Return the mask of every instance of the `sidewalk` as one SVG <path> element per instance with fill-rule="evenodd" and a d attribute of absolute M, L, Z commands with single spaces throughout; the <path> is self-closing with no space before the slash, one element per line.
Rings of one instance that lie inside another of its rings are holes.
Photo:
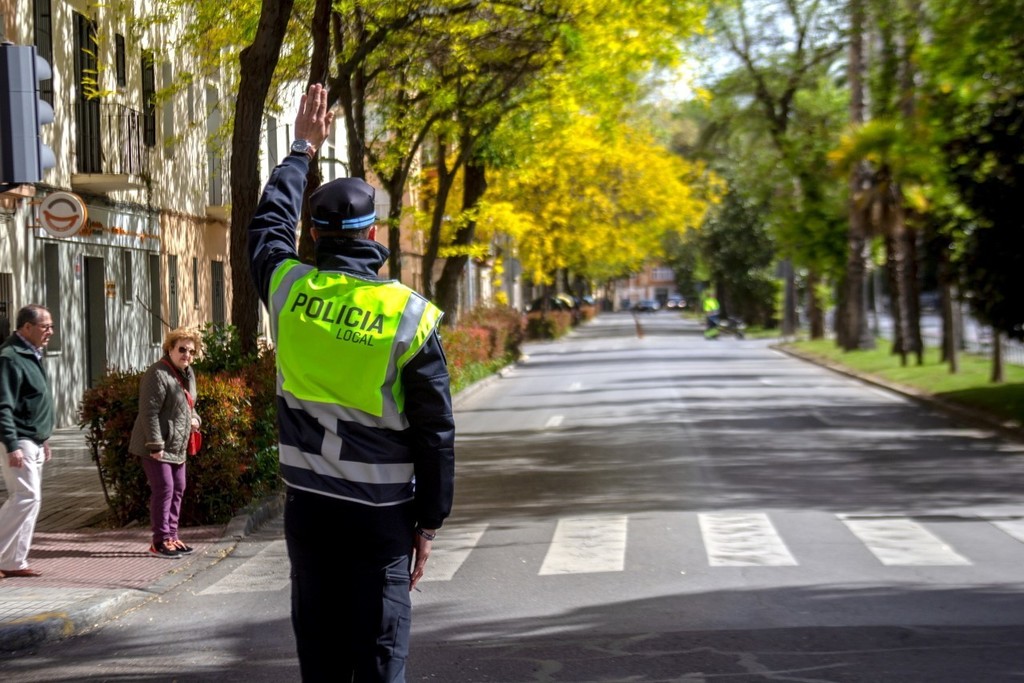
<path fill-rule="evenodd" d="M 102 485 L 83 431 L 75 427 L 58 430 L 51 439 L 52 460 L 43 467 L 43 502 L 29 557 L 32 568 L 42 572 L 42 577 L 0 579 L 0 651 L 17 650 L 80 633 L 113 616 L 165 592 L 229 555 L 237 542 L 265 520 L 281 512 L 280 500 L 275 498 L 222 526 L 182 528 L 182 537 L 196 549 L 193 555 L 173 561 L 149 556 L 150 533 L 147 525 L 108 530 L 89 527 L 104 517 L 107 509 Z M 8 496 L 0 478 L 0 503 Z"/>

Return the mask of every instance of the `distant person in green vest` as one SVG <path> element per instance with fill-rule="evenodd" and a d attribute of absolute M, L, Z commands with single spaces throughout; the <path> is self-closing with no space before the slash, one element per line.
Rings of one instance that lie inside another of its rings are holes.
<path fill-rule="evenodd" d="M 718 323 L 720 312 L 720 306 L 718 301 L 714 294 L 709 291 L 705 293 L 702 303 L 702 309 L 705 315 L 706 321 L 706 327 L 704 336 L 709 339 L 714 339 L 718 337 L 719 332 L 718 327 Z"/>
<path fill-rule="evenodd" d="M 50 312 L 40 305 L 30 304 L 17 311 L 15 332 L 0 347 L 0 462 L 8 498 L 0 509 L 0 577 L 38 577 L 41 573 L 29 566 L 28 557 L 37 518 L 41 508 L 43 464 L 51 459 L 49 440 L 54 428 L 55 415 L 50 382 L 43 364 L 45 348 L 52 336 L 54 328 Z"/>
<path fill-rule="evenodd" d="M 403 683 L 409 646 L 412 589 L 423 576 L 437 530 L 451 511 L 454 486 L 454 423 L 447 366 L 438 331 L 442 311 L 405 285 L 378 275 L 390 252 L 376 241 L 375 189 L 359 178 L 338 178 L 319 187 L 308 197 L 316 265 L 300 262 L 295 243 L 308 171 L 318 148 L 326 141 L 334 117 L 326 108 L 327 92 L 315 83 L 301 99 L 291 153 L 273 170 L 247 233 L 255 285 L 268 310 L 276 349 L 280 468 L 287 487 L 284 518 L 292 581 L 292 620 L 303 681 Z"/>

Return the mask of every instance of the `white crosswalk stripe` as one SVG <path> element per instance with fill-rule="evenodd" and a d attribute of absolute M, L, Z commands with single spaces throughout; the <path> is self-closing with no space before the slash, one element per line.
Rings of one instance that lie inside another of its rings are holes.
<path fill-rule="evenodd" d="M 429 569 L 423 577 L 423 581 L 449 581 L 453 579 L 456 573 L 469 556 L 471 552 L 479 543 L 488 526 L 487 524 L 472 524 L 450 529 L 446 527 L 441 538 L 433 544 L 429 560 Z"/>
<path fill-rule="evenodd" d="M 611 516 L 567 518 L 560 519 L 539 573 L 541 575 L 606 572 L 615 572 L 624 570 L 627 529 L 627 517 L 623 515 Z"/>
<path fill-rule="evenodd" d="M 780 537 L 766 514 L 760 513 L 701 513 L 698 517 L 710 566 L 795 566 L 797 562 Z"/>
<path fill-rule="evenodd" d="M 971 561 L 959 554 L 921 525 L 911 519 L 901 518 L 854 519 L 848 518 L 842 520 L 850 529 L 885 566 L 947 566 L 970 565 Z"/>
<path fill-rule="evenodd" d="M 201 591 L 200 594 L 244 593 L 281 590 L 288 586 L 290 579 L 290 569 L 285 540 L 271 542 L 257 554 L 247 560 L 223 579 Z"/>
<path fill-rule="evenodd" d="M 995 526 L 1014 538 L 1024 543 L 1024 519 L 1014 519 L 1012 520 L 997 520 L 992 522 Z"/>

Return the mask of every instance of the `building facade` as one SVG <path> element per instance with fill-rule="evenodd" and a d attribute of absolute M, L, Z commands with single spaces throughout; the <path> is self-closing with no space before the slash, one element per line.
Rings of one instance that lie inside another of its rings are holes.
<path fill-rule="evenodd" d="M 59 426 L 74 425 L 83 392 L 110 369 L 142 369 L 160 357 L 163 337 L 169 329 L 225 322 L 230 307 L 226 183 L 223 153 L 208 143 L 220 125 L 225 88 L 219 77 L 200 76 L 195 59 L 183 50 L 168 49 L 177 27 L 146 20 L 150 4 L 142 0 L 109 4 L 72 0 L 0 0 L 5 39 L 19 45 L 35 45 L 39 55 L 52 65 L 52 78 L 40 82 L 40 97 L 53 105 L 54 122 L 43 130 L 43 141 L 54 150 L 57 166 L 44 172 L 42 182 L 10 188 L 0 195 L 0 329 L 9 333 L 16 310 L 27 303 L 47 305 L 57 326 L 45 359 L 54 387 Z"/>

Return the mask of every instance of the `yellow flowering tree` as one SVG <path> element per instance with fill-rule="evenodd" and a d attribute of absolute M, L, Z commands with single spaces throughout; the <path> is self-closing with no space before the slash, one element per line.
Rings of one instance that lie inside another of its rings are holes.
<path fill-rule="evenodd" d="M 604 128 L 597 116 L 579 116 L 568 126 L 554 128 L 529 162 L 495 173 L 480 211 L 480 225 L 514 236 L 524 271 L 537 284 L 552 284 L 557 271 L 567 270 L 592 282 L 604 282 L 636 272 L 648 262 L 662 258 L 665 236 L 699 226 L 709 206 L 719 194 L 719 183 L 700 164 L 688 162 L 657 145 L 649 134 L 624 124 Z"/>

